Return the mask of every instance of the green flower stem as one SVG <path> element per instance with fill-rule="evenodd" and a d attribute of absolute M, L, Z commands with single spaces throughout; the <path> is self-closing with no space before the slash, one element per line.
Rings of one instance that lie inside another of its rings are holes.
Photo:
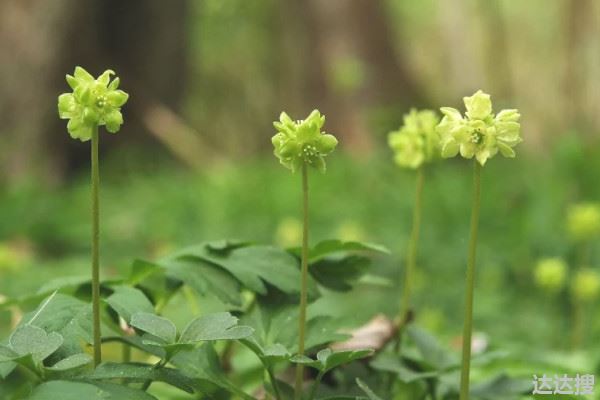
<path fill-rule="evenodd" d="M 266 370 L 274 392 L 276 400 L 281 400 L 282 398 L 274 372 L 272 367 L 267 367 Z"/>
<path fill-rule="evenodd" d="M 96 125 L 92 130 L 91 151 L 91 160 L 92 212 L 92 297 L 93 319 L 93 337 L 94 359 L 94 365 L 96 366 L 101 363 L 101 343 L 100 320 L 99 260 L 99 170 L 98 149 L 99 145 L 98 128 Z"/>
<path fill-rule="evenodd" d="M 321 371 L 317 376 L 315 379 L 315 380 L 311 389 L 310 396 L 309 394 L 308 400 L 313 400 L 315 397 L 318 387 L 319 387 L 324 374 L 323 375 L 323 371 Z"/>
<path fill-rule="evenodd" d="M 481 177 L 481 165 L 475 159 L 474 163 L 473 186 L 472 209 L 468 254 L 467 269 L 465 316 L 464 323 L 462 349 L 462 361 L 460 391 L 460 400 L 469 400 L 469 382 L 471 351 L 474 289 L 475 271 L 477 236 L 478 232 L 480 205 Z"/>
<path fill-rule="evenodd" d="M 573 307 L 572 321 L 571 343 L 573 350 L 581 349 L 583 343 L 585 327 L 584 326 L 584 317 L 585 313 L 584 306 L 583 302 L 575 299 L 575 303 Z"/>
<path fill-rule="evenodd" d="M 153 371 L 161 368 L 165 366 L 169 361 L 169 360 L 165 358 L 166 359 L 161 359 L 151 367 Z M 144 382 L 141 388 L 142 391 L 147 391 L 152 383 L 153 381 L 149 379 L 145 381 Z"/>
<path fill-rule="evenodd" d="M 17 368 L 21 373 L 34 382 L 39 382 L 43 381 L 42 376 L 40 376 L 40 373 L 36 371 L 24 366 L 20 364 L 17 364 Z"/>
<path fill-rule="evenodd" d="M 411 312 L 411 297 L 415 271 L 421 220 L 422 200 L 422 195 L 424 183 L 424 172 L 423 167 L 417 169 L 415 196 L 415 201 L 413 210 L 412 225 L 412 229 L 409 241 L 407 256 L 404 282 L 401 305 L 401 315 L 400 324 L 403 325 L 409 321 Z"/>
<path fill-rule="evenodd" d="M 305 337 L 305 325 L 306 319 L 307 297 L 308 271 L 308 227 L 309 223 L 308 218 L 308 171 L 307 162 L 302 163 L 302 178 L 303 200 L 303 233 L 301 269 L 301 288 L 300 299 L 298 353 L 300 356 L 304 355 Z M 300 400 L 302 396 L 303 376 L 303 365 L 299 363 L 296 369 L 295 394 L 295 399 Z"/>
<path fill-rule="evenodd" d="M 585 314 L 585 308 L 583 302 L 575 298 L 574 299 L 572 310 L 571 337 L 571 345 L 573 350 L 581 348 L 584 342 L 585 330 L 584 322 Z M 578 265 L 575 266 L 575 270 L 579 270 L 583 267 L 584 268 L 590 266 L 592 248 L 589 239 L 579 244 L 577 251 Z"/>

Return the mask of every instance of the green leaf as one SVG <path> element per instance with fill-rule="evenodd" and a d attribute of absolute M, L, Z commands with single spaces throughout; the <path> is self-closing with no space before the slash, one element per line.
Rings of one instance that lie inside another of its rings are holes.
<path fill-rule="evenodd" d="M 157 400 L 155 397 L 143 391 L 111 383 L 100 383 L 94 384 L 60 380 L 56 380 L 43 383 L 35 388 L 31 394 L 26 400 L 129 400 Z"/>
<path fill-rule="evenodd" d="M 240 288 L 240 283 L 231 273 L 221 267 L 197 258 L 187 257 L 182 257 L 162 263 L 165 267 L 167 276 L 177 279 L 188 285 L 200 294 L 214 293 L 218 298 L 227 304 L 241 305 Z"/>
<path fill-rule="evenodd" d="M 53 332 L 49 334 L 42 329 L 35 326 L 26 324 L 18 327 L 12 334 L 9 339 L 9 344 L 12 350 L 22 356 L 31 354 L 35 362 L 41 362 L 57 350 L 63 344 L 63 338 L 60 334 Z"/>
<path fill-rule="evenodd" d="M 132 264 L 130 272 L 126 282 L 130 285 L 134 286 L 140 283 L 144 280 L 150 276 L 163 270 L 158 264 L 150 262 L 144 260 L 136 259 Z"/>
<path fill-rule="evenodd" d="M 291 359 L 292 362 L 299 363 L 317 369 L 323 374 L 337 367 L 359 359 L 367 357 L 374 353 L 371 349 L 340 351 L 333 351 L 327 348 L 322 350 L 317 353 L 317 360 L 312 360 L 305 356 L 296 356 Z"/>
<path fill-rule="evenodd" d="M 459 363 L 455 355 L 442 347 L 434 337 L 425 331 L 413 325 L 406 328 L 406 331 L 408 335 L 416 345 L 425 362 L 437 370 L 442 370 L 454 367 L 456 367 Z"/>
<path fill-rule="evenodd" d="M 242 399 L 247 400 L 255 400 L 255 398 L 245 393 L 229 381 L 222 369 L 218 355 L 211 343 L 205 343 L 200 347 L 179 352 L 170 362 L 187 376 L 193 378 L 201 388 L 201 392 L 210 398 L 211 394 L 221 389 L 236 395 Z M 220 397 L 212 396 L 216 398 Z"/>
<path fill-rule="evenodd" d="M 329 371 L 335 368 L 344 364 L 347 364 L 356 360 L 371 356 L 373 354 L 373 350 L 369 349 L 352 350 L 342 351 L 333 351 L 329 349 L 325 349 L 317 353 L 317 359 L 323 364 L 325 372 Z"/>
<path fill-rule="evenodd" d="M 337 291 L 348 291 L 352 289 L 352 283 L 356 282 L 366 271 L 370 265 L 371 261 L 368 257 L 356 255 L 351 255 L 341 258 L 331 257 L 323 258 L 311 264 L 309 269 L 310 273 L 318 283 L 329 289 Z"/>
<path fill-rule="evenodd" d="M 130 325 L 163 340 L 167 343 L 173 343 L 176 339 L 176 327 L 170 320 L 152 313 L 139 312 L 132 315 Z"/>
<path fill-rule="evenodd" d="M 37 294 L 46 294 L 57 291 L 61 289 L 70 288 L 76 288 L 91 281 L 90 276 L 69 276 L 67 277 L 62 277 L 53 279 L 45 283 L 37 292 Z"/>
<path fill-rule="evenodd" d="M 252 325 L 257 327 L 258 331 L 255 336 L 261 340 L 260 344 L 264 346 L 278 343 L 284 346 L 292 353 L 297 352 L 298 340 L 298 331 L 297 327 L 298 315 L 299 310 L 296 304 L 286 304 L 281 298 L 269 299 L 266 304 L 259 299 L 259 307 L 256 307 L 255 314 L 252 319 Z M 340 325 L 341 320 L 335 319 L 330 316 L 308 316 L 306 324 L 305 348 L 308 350 L 320 345 L 336 341 L 341 341 L 349 338 L 349 335 L 337 332 L 344 326 Z"/>
<path fill-rule="evenodd" d="M 409 383 L 420 380 L 423 380 L 439 376 L 439 371 L 415 371 L 409 368 L 404 364 L 402 362 L 400 358 L 395 355 L 388 353 L 382 353 L 369 364 L 373 369 L 381 371 L 392 372 L 396 374 L 399 380 L 405 383 Z"/>
<path fill-rule="evenodd" d="M 22 325 L 27 324 L 39 327 L 48 332 L 56 332 L 62 335 L 64 339 L 64 343 L 59 352 L 64 356 L 80 353 L 82 339 L 89 343 L 92 341 L 91 334 L 91 305 L 81 301 L 71 296 L 54 292 L 54 294 L 50 296 L 34 311 L 25 315 L 21 323 Z"/>
<path fill-rule="evenodd" d="M 299 293 L 300 272 L 298 260 L 287 252 L 272 246 L 252 246 L 236 248 L 224 254 L 212 251 L 205 244 L 185 249 L 178 253 L 179 257 L 186 256 L 196 257 L 223 267 L 239 280 L 246 287 L 257 293 L 266 294 L 265 282 L 269 283 L 285 293 Z"/>
<path fill-rule="evenodd" d="M 266 345 L 265 347 L 261 346 L 254 337 L 248 337 L 239 341 L 242 343 L 258 356 L 265 368 L 272 368 L 276 363 L 289 360 L 292 355 L 286 347 L 279 343 Z"/>
<path fill-rule="evenodd" d="M 360 396 L 348 395 L 336 395 L 331 397 L 329 397 L 331 396 L 318 398 L 317 400 L 368 400 L 368 398 Z"/>
<path fill-rule="evenodd" d="M 318 261 L 324 257 L 335 253 L 346 252 L 375 252 L 385 254 L 390 254 L 390 251 L 385 247 L 380 245 L 369 243 L 364 243 L 353 241 L 344 242 L 339 240 L 326 240 L 320 242 L 311 249 L 309 253 L 309 262 L 312 263 Z"/>
<path fill-rule="evenodd" d="M 249 245 L 249 243 L 244 241 L 227 239 L 223 239 L 221 240 L 217 240 L 206 243 L 206 248 L 213 252 L 224 254 L 230 251 L 238 248 L 245 247 Z"/>
<path fill-rule="evenodd" d="M 470 391 L 471 397 L 483 400 L 515 400 L 520 399 L 524 395 L 532 393 L 533 387 L 532 383 L 530 379 L 513 379 L 504 374 L 501 374 L 487 381 L 473 385 Z"/>
<path fill-rule="evenodd" d="M 178 343 L 193 343 L 201 341 L 224 340 L 229 340 L 242 339 L 251 336 L 254 331 L 251 327 L 237 325 L 238 319 L 227 312 L 210 314 L 197 318 L 189 323 L 183 331 Z"/>
<path fill-rule="evenodd" d="M 85 376 L 86 379 L 97 380 L 123 379 L 134 382 L 144 382 L 148 380 L 155 381 L 160 381 L 190 393 L 194 392 L 194 381 L 175 369 L 162 367 L 158 368 L 152 365 L 133 363 L 114 363 L 108 362 L 100 364 L 91 374 Z"/>
<path fill-rule="evenodd" d="M 382 400 L 382 398 L 381 398 L 374 393 L 363 381 L 358 378 L 357 377 L 356 382 L 360 389 L 367 395 L 368 399 L 373 400 Z"/>
<path fill-rule="evenodd" d="M 4 379 L 16 368 L 17 364 L 13 361 L 18 355 L 12 350 L 4 345 L 0 345 L 0 378 Z"/>
<path fill-rule="evenodd" d="M 46 367 L 45 369 L 53 371 L 67 371 L 80 368 L 85 366 L 91 363 L 92 357 L 86 353 L 78 353 L 80 354 L 75 354 L 68 357 L 59 361 L 50 367 Z"/>
<path fill-rule="evenodd" d="M 140 312 L 152 313 L 154 312 L 154 308 L 152 304 L 144 294 L 143 292 L 138 289 L 127 286 L 119 286 L 114 288 L 114 293 L 105 300 L 125 321 L 129 323 L 133 314 Z"/>

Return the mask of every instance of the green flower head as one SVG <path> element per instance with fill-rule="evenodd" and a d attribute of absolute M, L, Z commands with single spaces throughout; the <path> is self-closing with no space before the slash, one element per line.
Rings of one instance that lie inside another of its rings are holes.
<path fill-rule="evenodd" d="M 559 258 L 547 258 L 539 261 L 535 268 L 534 275 L 535 282 L 537 286 L 549 292 L 557 292 L 564 286 L 568 268 L 565 262 Z"/>
<path fill-rule="evenodd" d="M 404 116 L 404 124 L 399 130 L 391 132 L 388 137 L 388 141 L 389 145 L 394 152 L 394 159 L 399 166 L 415 169 L 426 163 L 432 161 L 439 153 L 439 136 L 435 129 L 440 119 L 434 111 L 428 110 L 419 111 L 412 109 L 409 113 Z"/>
<path fill-rule="evenodd" d="M 284 112 L 281 113 L 280 120 L 273 123 L 278 132 L 272 138 L 272 142 L 274 146 L 274 153 L 283 165 L 294 172 L 305 164 L 316 168 L 323 173 L 326 168 L 324 157 L 333 151 L 338 143 L 337 139 L 332 135 L 321 131 L 325 121 L 325 116 L 321 115 L 318 110 L 313 110 L 305 120 L 294 121 Z"/>
<path fill-rule="evenodd" d="M 58 110 L 60 119 L 68 119 L 67 129 L 72 138 L 84 141 L 91 140 L 92 130 L 99 126 L 105 126 L 108 132 L 115 133 L 120 129 L 123 119 L 120 109 L 127 102 L 129 95 L 118 88 L 120 82 L 119 78 L 111 79 L 111 75 L 116 74 L 111 70 L 107 70 L 96 79 L 84 69 L 78 66 L 75 70 L 73 75 L 66 75 L 66 81 L 73 90 L 73 93 L 63 93 L 58 98 Z"/>
<path fill-rule="evenodd" d="M 600 235 L 600 205 L 593 203 L 581 203 L 570 206 L 567 213 L 567 230 L 572 240 L 579 241 L 583 241 L 592 239 Z"/>
<path fill-rule="evenodd" d="M 589 268 L 585 268 L 578 271 L 573 279 L 571 287 L 572 294 L 577 301 L 584 302 L 588 302 L 597 299 L 600 294 L 600 275 L 595 271 Z"/>
<path fill-rule="evenodd" d="M 444 158 L 454 157 L 460 152 L 462 157 L 470 159 L 475 157 L 482 166 L 499 152 L 505 157 L 514 158 L 515 154 L 513 148 L 522 141 L 520 134 L 519 112 L 515 109 L 503 110 L 497 114 L 493 115 L 490 95 L 479 90 L 473 96 L 464 98 L 466 111 L 464 118 L 456 108 L 444 107 L 440 111 L 445 115 L 436 129 L 441 136 L 441 151 Z"/>

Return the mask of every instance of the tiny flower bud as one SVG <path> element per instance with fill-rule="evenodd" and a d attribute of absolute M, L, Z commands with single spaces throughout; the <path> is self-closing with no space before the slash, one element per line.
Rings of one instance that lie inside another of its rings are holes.
<path fill-rule="evenodd" d="M 536 266 L 534 273 L 534 280 L 538 287 L 553 293 L 558 292 L 564 285 L 567 273 L 567 265 L 561 258 L 548 258 L 540 260 Z"/>
<path fill-rule="evenodd" d="M 586 269 L 582 269 L 577 272 L 572 282 L 571 290 L 574 297 L 577 301 L 584 302 L 594 301 L 600 294 L 600 275 L 594 270 L 587 268 Z"/>
<path fill-rule="evenodd" d="M 592 239 L 600 235 L 600 205 L 592 203 L 580 203 L 570 207 L 567 212 L 567 231 L 572 240 L 577 241 L 583 241 Z"/>

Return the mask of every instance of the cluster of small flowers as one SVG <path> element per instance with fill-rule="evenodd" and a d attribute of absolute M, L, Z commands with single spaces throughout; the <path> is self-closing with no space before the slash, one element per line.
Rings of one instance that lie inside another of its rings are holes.
<path fill-rule="evenodd" d="M 272 138 L 272 142 L 274 146 L 274 154 L 279 159 L 281 164 L 293 171 L 300 169 L 304 163 L 317 169 L 324 173 L 326 166 L 324 157 L 333 151 L 339 142 L 334 136 L 321 131 L 325 121 L 325 117 L 317 110 L 313 110 L 306 119 L 297 121 L 292 120 L 285 112 L 281 113 L 279 121 L 273 123 L 278 132 Z"/>
<path fill-rule="evenodd" d="M 567 211 L 566 228 L 569 238 L 574 242 L 581 245 L 600 236 L 600 206 L 593 203 L 580 203 L 571 206 Z M 537 264 L 534 271 L 534 280 L 537 286 L 550 293 L 559 293 L 563 288 L 567 280 L 569 267 L 562 258 L 554 257 L 541 259 Z M 570 290 L 573 298 L 579 302 L 590 302 L 600 297 L 600 274 L 588 265 L 581 265 L 575 272 L 570 284 Z"/>
<path fill-rule="evenodd" d="M 73 75 L 67 75 L 65 79 L 74 92 L 61 94 L 58 99 L 58 109 L 60 118 L 69 120 L 67 127 L 68 131 L 72 138 L 87 142 L 92 136 L 92 130 L 99 126 L 106 126 L 107 132 L 116 133 L 124 121 L 121 112 L 121 107 L 127 102 L 129 95 L 123 91 L 118 89 L 120 81 L 118 77 L 111 81 L 111 76 L 115 73 L 111 70 L 107 70 L 96 79 L 84 69 L 80 67 L 76 67 Z"/>
<path fill-rule="evenodd" d="M 499 152 L 506 157 L 515 158 L 514 147 L 522 141 L 520 134 L 519 113 L 516 109 L 503 110 L 494 116 L 490 95 L 479 90 L 473 96 L 463 98 L 466 109 L 464 117 L 457 109 L 443 106 L 440 110 L 444 116 L 440 121 L 435 112 L 428 110 L 419 111 L 413 110 L 404 117 L 404 124 L 400 129 L 389 134 L 389 144 L 395 154 L 395 161 L 401 166 L 416 169 L 425 163 L 433 160 L 440 155 L 444 158 L 450 158 L 459 154 L 463 157 L 469 159 L 475 158 L 482 166 Z"/>

